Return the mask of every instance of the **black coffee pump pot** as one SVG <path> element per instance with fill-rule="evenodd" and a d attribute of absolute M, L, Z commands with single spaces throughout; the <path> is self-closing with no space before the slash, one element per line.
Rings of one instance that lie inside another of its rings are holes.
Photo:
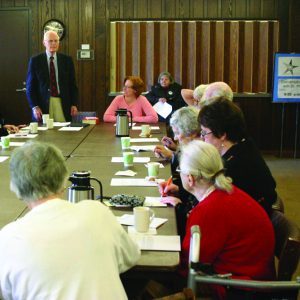
<path fill-rule="evenodd" d="M 76 203 L 82 200 L 86 200 L 88 199 L 93 200 L 95 199 L 94 194 L 94 188 L 90 183 L 91 180 L 98 182 L 100 190 L 100 199 L 102 202 L 103 198 L 103 191 L 102 184 L 98 179 L 91 177 L 90 178 L 91 172 L 89 171 L 74 171 L 69 178 L 73 185 L 68 188 L 68 201 L 72 203 Z"/>
<path fill-rule="evenodd" d="M 116 119 L 116 129 L 115 133 L 117 137 L 129 136 L 129 129 L 133 128 L 132 127 L 132 112 L 127 110 L 128 109 L 119 109 L 115 111 Z M 130 120 L 129 122 L 128 112 L 130 115 Z"/>

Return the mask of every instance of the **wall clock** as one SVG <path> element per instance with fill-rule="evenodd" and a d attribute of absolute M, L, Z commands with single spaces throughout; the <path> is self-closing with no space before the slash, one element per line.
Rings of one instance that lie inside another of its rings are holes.
<path fill-rule="evenodd" d="M 49 19 L 43 26 L 43 32 L 45 33 L 47 31 L 51 30 L 57 32 L 57 33 L 59 37 L 60 41 L 64 38 L 65 34 L 65 25 L 60 21 L 56 19 Z"/>

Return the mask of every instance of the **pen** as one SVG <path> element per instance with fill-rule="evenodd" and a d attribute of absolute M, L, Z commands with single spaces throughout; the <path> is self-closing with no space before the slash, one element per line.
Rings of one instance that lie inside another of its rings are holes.
<path fill-rule="evenodd" d="M 167 181 L 165 188 L 169 186 L 171 184 L 172 180 L 172 174 Z M 165 197 L 168 195 L 163 191 L 163 192 L 162 196 Z"/>

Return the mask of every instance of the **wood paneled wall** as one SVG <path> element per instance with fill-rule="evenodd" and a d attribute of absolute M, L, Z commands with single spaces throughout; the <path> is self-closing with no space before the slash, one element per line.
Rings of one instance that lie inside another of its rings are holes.
<path fill-rule="evenodd" d="M 121 91 L 125 75 L 138 75 L 144 80 L 148 90 L 157 79 L 160 72 L 167 70 L 172 74 L 177 82 L 181 83 L 184 87 L 193 88 L 198 85 L 216 81 L 225 81 L 230 85 L 234 92 L 265 93 L 270 92 L 272 87 L 273 59 L 274 53 L 278 51 L 279 37 L 279 21 L 251 21 L 246 21 L 127 21 L 111 22 L 110 27 L 111 45 L 117 45 L 117 47 L 111 47 L 110 91 Z"/>
<path fill-rule="evenodd" d="M 296 0 L 0 0 L 0 8 L 7 8 L 28 7 L 31 11 L 31 29 L 32 33 L 31 44 L 31 55 L 43 51 L 42 40 L 42 25 L 51 18 L 60 19 L 66 25 L 67 31 L 65 39 L 61 42 L 61 50 L 74 58 L 81 103 L 79 109 L 86 111 L 97 111 L 101 117 L 107 105 L 107 98 L 110 88 L 110 21 L 157 20 L 210 20 L 214 19 L 225 20 L 231 19 L 238 20 L 259 20 L 270 19 L 279 20 L 280 30 L 279 51 L 300 51 L 300 36 L 298 32 L 300 1 Z M 77 61 L 76 52 L 82 44 L 90 44 L 95 53 L 95 61 Z M 261 149 L 278 149 L 277 137 L 275 142 L 269 138 L 270 134 L 262 137 L 260 132 L 251 132 Z M 270 99 L 266 100 L 256 101 L 252 99 L 244 99 L 245 104 L 243 108 L 247 114 L 248 102 L 251 107 L 255 104 L 257 112 L 266 112 L 261 106 L 264 101 L 268 101 L 268 108 L 271 116 L 275 106 L 270 104 Z M 267 124 L 268 132 L 278 131 L 272 124 L 281 124 L 277 117 L 281 113 L 276 113 L 273 120 Z M 290 121 L 285 127 L 288 132 L 295 132 L 294 122 Z M 293 142 L 292 138 L 284 142 L 289 150 Z M 183 69 L 187 77 L 195 76 L 187 69 Z M 294 116 L 295 107 L 290 104 L 291 115 Z M 179 53 L 174 52 L 173 60 Z M 276 111 L 280 105 L 275 105 Z M 204 71 L 203 67 L 196 67 Z M 145 68 L 149 67 L 145 63 Z"/>

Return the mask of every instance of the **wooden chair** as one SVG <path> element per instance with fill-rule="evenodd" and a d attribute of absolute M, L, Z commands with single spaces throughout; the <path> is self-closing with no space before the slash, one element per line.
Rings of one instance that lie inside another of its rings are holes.
<path fill-rule="evenodd" d="M 188 282 L 188 287 L 192 289 L 195 293 L 197 283 L 214 284 L 221 285 L 227 287 L 227 293 L 228 299 L 259 300 L 275 299 L 278 300 L 297 300 L 297 296 L 300 288 L 300 277 L 295 281 L 291 281 L 292 276 L 296 269 L 299 261 L 300 251 L 300 231 L 298 227 L 288 219 L 279 211 L 274 211 L 272 217 L 272 222 L 274 227 L 276 243 L 275 248 L 275 254 L 278 259 L 277 281 L 240 280 L 229 277 L 225 278 L 221 275 L 215 274 L 210 276 L 201 272 L 197 271 L 199 264 L 200 238 L 200 231 L 199 226 L 193 226 L 192 229 L 190 249 L 190 266 Z"/>

